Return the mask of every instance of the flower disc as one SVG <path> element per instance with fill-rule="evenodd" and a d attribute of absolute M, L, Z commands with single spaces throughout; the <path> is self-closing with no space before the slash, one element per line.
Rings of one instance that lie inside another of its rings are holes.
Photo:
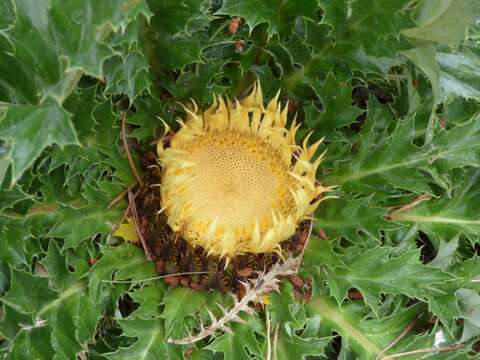
<path fill-rule="evenodd" d="M 161 205 L 167 216 L 169 225 L 192 245 L 202 246 L 210 253 L 229 257 L 248 252 L 257 253 L 279 251 L 279 243 L 293 235 L 297 224 L 311 213 L 318 205 L 318 196 L 327 189 L 315 184 L 315 173 L 321 158 L 313 163 L 309 162 L 320 142 L 307 148 L 306 140 L 302 149 L 294 143 L 297 127 L 294 122 L 289 129 L 285 128 L 287 117 L 286 107 L 282 112 L 276 98 L 264 109 L 260 86 L 256 85 L 250 95 L 244 101 L 227 104 L 221 99 L 203 113 L 187 110 L 188 116 L 181 128 L 173 137 L 169 148 L 158 147 L 159 158 L 163 166 L 161 193 Z"/>

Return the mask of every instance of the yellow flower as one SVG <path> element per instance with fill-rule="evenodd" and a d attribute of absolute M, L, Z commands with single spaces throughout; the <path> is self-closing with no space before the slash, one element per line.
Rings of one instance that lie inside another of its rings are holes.
<path fill-rule="evenodd" d="M 194 111 L 186 109 L 187 115 L 185 121 L 179 121 L 182 127 L 173 135 L 169 147 L 165 148 L 159 143 L 157 150 L 163 170 L 161 184 L 161 206 L 167 217 L 169 226 L 193 246 L 201 246 L 209 253 L 229 258 L 242 253 L 280 252 L 280 243 L 294 234 L 298 223 L 311 215 L 322 199 L 320 195 L 331 188 L 323 187 L 316 182 L 315 175 L 322 158 L 312 159 L 321 141 L 308 147 L 308 136 L 301 147 L 295 143 L 295 134 L 299 126 L 295 121 L 287 128 L 287 105 L 282 110 L 278 100 L 279 94 L 264 107 L 261 86 L 257 83 L 248 97 L 241 101 L 230 102 L 218 97 L 210 108 L 201 113 L 194 102 Z"/>

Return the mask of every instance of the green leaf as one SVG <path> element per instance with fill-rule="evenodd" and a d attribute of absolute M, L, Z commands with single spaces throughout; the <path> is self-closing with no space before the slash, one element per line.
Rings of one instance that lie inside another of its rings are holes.
<path fill-rule="evenodd" d="M 13 4 L 10 0 L 6 0 L 0 4 L 0 14 L 2 14 L 2 16 L 0 19 L 0 29 L 3 29 L 2 30 L 7 28 L 14 23 L 15 19 L 15 10 Z"/>
<path fill-rule="evenodd" d="M 315 296 L 312 300 L 307 306 L 307 307 L 311 313 L 320 315 L 322 323 L 334 329 L 346 339 L 348 339 L 357 350 L 360 358 L 366 358 L 367 359 L 374 358 L 381 350 L 378 344 L 366 335 L 361 327 L 361 316 L 351 309 L 352 306 L 348 307 L 340 307 L 335 304 L 327 296 Z"/>
<path fill-rule="evenodd" d="M 19 220 L 9 219 L 5 217 L 0 217 L 0 247 L 2 250 L 0 253 L 0 264 L 7 264 L 13 267 L 26 262 L 25 255 L 25 244 L 31 237 L 30 231 L 25 225 L 23 221 Z"/>
<path fill-rule="evenodd" d="M 268 24 L 268 32 L 269 36 L 279 33 L 286 34 L 291 30 L 291 23 L 298 17 L 303 16 L 312 18 L 318 5 L 316 1 L 308 0 L 290 0 L 279 2 L 275 0 L 268 0 L 260 2 L 249 0 L 240 1 L 230 0 L 224 0 L 221 8 L 216 14 L 235 16 L 239 16 L 245 19 L 246 24 L 248 25 L 251 33 L 256 26 L 263 23 Z"/>
<path fill-rule="evenodd" d="M 437 51 L 433 45 L 425 45 L 401 52 L 419 67 L 427 77 L 431 84 L 434 98 L 436 103 L 448 102 L 458 96 L 468 99 L 480 99 L 480 93 L 478 89 L 480 83 L 480 74 L 479 70 L 480 62 L 480 57 L 476 49 L 465 46 L 461 46 L 457 52 L 453 53 Z"/>
<path fill-rule="evenodd" d="M 453 335 L 456 329 L 456 321 L 461 315 L 457 303 L 460 298 L 457 293 L 460 289 L 467 290 L 480 290 L 480 284 L 478 284 L 478 267 L 480 266 L 480 262 L 477 256 L 454 264 L 445 270 L 456 277 L 456 281 L 447 283 L 442 286 L 442 293 L 440 293 L 436 296 L 431 298 L 429 302 L 429 308 L 441 321 L 447 330 Z"/>
<path fill-rule="evenodd" d="M 397 124 L 391 135 L 386 131 L 376 135 L 373 128 L 367 133 L 361 135 L 360 142 L 351 161 L 338 166 L 325 180 L 328 184 L 343 184 L 342 189 L 346 191 L 376 191 L 389 192 L 393 191 L 392 186 L 410 190 L 419 193 L 432 193 L 425 173 L 430 174 L 436 179 L 435 165 L 443 170 L 466 166 L 478 166 L 480 158 L 479 148 L 480 122 L 473 119 L 466 124 L 454 128 L 449 131 L 439 131 L 431 144 L 426 144 L 422 147 L 417 147 L 412 143 L 415 137 L 415 130 L 411 121 Z M 406 172 L 409 176 L 405 177 Z"/>
<path fill-rule="evenodd" d="M 480 100 L 478 4 L 472 0 L 304 0 L 266 1 L 174 0 L 6 0 L 0 3 L 0 182 L 0 357 L 11 359 L 205 359 L 321 358 L 373 360 L 393 341 L 398 341 L 384 356 L 464 342 L 463 350 L 420 354 L 432 358 L 462 360 L 472 356 L 480 336 L 478 318 L 480 284 L 478 251 L 479 239 Z M 123 242 L 110 234 L 126 207 L 125 198 L 108 209 L 110 202 L 135 182 L 121 137 L 119 114 L 126 113 L 128 147 L 139 170 L 144 170 L 164 127 L 160 118 L 177 130 L 176 119 L 186 117 L 180 103 L 188 104 L 191 98 L 203 109 L 208 108 L 214 94 L 242 99 L 258 78 L 267 102 L 281 88 L 281 103 L 289 102 L 288 125 L 294 118 L 302 125 L 295 139 L 300 143 L 311 129 L 311 141 L 326 136 L 320 150 L 328 150 L 316 176 L 320 185 L 338 185 L 316 211 L 313 232 L 302 258 L 303 293 L 312 295 L 310 303 L 297 300 L 299 289 L 284 281 L 279 293 L 270 293 L 253 315 L 240 314 L 247 324 L 227 323 L 234 333 L 220 332 L 187 347 L 168 344 L 165 339 L 185 337 L 210 324 L 207 308 L 217 317 L 232 305 L 232 295 L 170 287 L 158 275 L 155 263 L 147 261 L 142 247 Z"/>
<path fill-rule="evenodd" d="M 223 353 L 225 359 L 242 360 L 248 360 L 252 358 L 249 354 L 262 358 L 263 354 L 256 336 L 257 334 L 264 335 L 264 329 L 258 318 L 242 316 L 242 317 L 246 322 L 246 324 L 232 323 L 229 326 L 233 332 L 223 334 L 214 339 L 206 348 L 213 351 Z"/>
<path fill-rule="evenodd" d="M 348 268 L 340 268 L 330 274 L 326 281 L 334 297 L 341 303 L 345 297 L 349 288 L 356 288 L 361 292 L 365 301 L 374 311 L 378 311 L 378 305 L 381 294 L 403 294 L 409 297 L 426 301 L 426 299 L 440 292 L 440 284 L 453 280 L 452 276 L 442 270 L 424 265 L 419 262 L 419 251 L 411 251 L 397 257 L 392 256 L 392 248 L 378 247 L 364 251 L 358 256 L 352 259 L 342 259 Z"/>
<path fill-rule="evenodd" d="M 174 97 L 185 102 L 189 102 L 190 99 L 193 99 L 201 105 L 211 104 L 214 95 L 221 95 L 225 90 L 225 86 L 222 86 L 218 83 L 222 80 L 224 62 L 207 62 L 203 64 L 198 64 L 195 71 L 181 73 L 179 77 L 174 80 L 165 80 L 165 86 Z"/>
<path fill-rule="evenodd" d="M 24 105 L 12 105 L 0 104 L 0 138 L 7 142 L 9 146 L 9 153 L 7 158 L 11 165 L 12 178 L 11 179 L 12 186 L 28 168 L 32 165 L 35 160 L 47 146 L 54 144 L 62 146 L 72 144 L 78 144 L 78 140 L 69 115 L 66 111 L 61 108 L 56 101 L 49 99 L 41 105 L 36 106 Z"/>
<path fill-rule="evenodd" d="M 143 250 L 131 244 L 123 244 L 116 247 L 107 247 L 103 248 L 103 257 L 91 268 L 88 276 L 90 293 L 95 301 L 99 301 L 103 300 L 108 296 L 111 289 L 118 285 L 114 282 L 119 280 L 118 286 L 122 285 L 121 281 L 131 279 L 131 287 L 145 279 L 157 276 L 154 265 L 147 262 Z"/>
<path fill-rule="evenodd" d="M 172 0 L 148 0 L 149 6 L 154 15 L 150 21 L 151 26 L 147 44 L 150 44 L 157 58 L 156 66 L 175 69 L 182 69 L 186 65 L 198 61 L 202 50 L 208 43 L 207 38 L 204 32 L 200 31 L 207 22 L 207 18 L 201 9 L 203 3 L 195 0 L 182 0 L 180 4 L 176 1 Z"/>
<path fill-rule="evenodd" d="M 0 92 L 8 95 L 8 101 L 35 104 L 49 95 L 61 101 L 73 90 L 82 73 L 98 77 L 103 76 L 102 69 L 103 62 L 114 54 L 112 48 L 103 42 L 110 32 L 125 24 L 140 12 L 148 12 L 143 2 L 128 0 L 89 1 L 82 2 L 53 0 L 15 0 L 16 20 L 14 26 L 5 31 L 5 37 L 0 37 L 0 52 L 2 56 L 0 71 L 2 78 Z"/>
<path fill-rule="evenodd" d="M 458 303 L 460 314 L 464 319 L 464 326 L 461 341 L 464 342 L 469 340 L 473 337 L 480 335 L 480 296 L 478 293 L 468 289 L 460 289 L 455 294 L 458 300 Z"/>
<path fill-rule="evenodd" d="M 308 359 L 308 356 L 325 356 L 325 347 L 333 340 L 329 337 L 321 338 L 305 338 L 292 334 L 288 334 L 281 330 L 278 336 L 278 340 L 276 349 L 277 359 L 285 360 L 292 359 Z"/>
<path fill-rule="evenodd" d="M 418 225 L 419 230 L 423 231 L 433 237 L 437 237 L 440 235 L 445 238 L 449 238 L 461 233 L 469 237 L 470 241 L 478 243 L 480 231 L 480 219 L 479 215 L 480 195 L 480 189 L 477 184 L 480 178 L 480 170 L 476 169 L 472 169 L 463 173 L 457 173 L 457 183 L 451 199 L 447 194 L 438 199 L 425 202 L 410 210 L 395 215 L 395 220 Z"/>
<path fill-rule="evenodd" d="M 376 191 L 389 192 L 393 191 L 393 187 L 399 187 L 417 192 L 430 192 L 425 175 L 419 171 L 420 165 L 426 165 L 431 155 L 411 143 L 416 132 L 411 122 L 397 124 L 391 136 L 386 130 L 382 133 L 376 135 L 373 129 L 368 133 L 361 135 L 360 142 L 354 150 L 354 156 L 351 161 L 338 166 L 325 180 L 328 184 L 343 184 L 343 191 L 358 191 L 363 192 Z M 409 173 L 408 177 L 404 176 L 405 172 Z"/>
<path fill-rule="evenodd" d="M 107 83 L 105 94 L 126 94 L 131 101 L 143 93 L 149 92 L 152 84 L 149 73 L 149 66 L 147 61 L 142 53 L 138 51 L 132 51 L 127 54 L 125 58 L 118 56 L 113 57 L 105 62 L 104 70 Z"/>
<path fill-rule="evenodd" d="M 480 99 L 480 92 L 478 89 L 480 85 L 480 53 L 478 49 L 473 49 L 466 47 L 461 47 L 457 53 L 438 52 L 435 58 L 440 69 L 439 79 L 440 95 L 440 101 L 445 102 L 453 96 L 460 96 L 469 99 Z"/>
<path fill-rule="evenodd" d="M 140 307 L 135 311 L 134 316 L 142 318 L 148 318 L 157 316 L 161 314 L 160 307 L 161 300 L 165 293 L 165 284 L 158 282 L 154 284 L 149 286 L 144 286 L 138 289 L 131 293 L 131 297 L 135 302 L 139 303 Z"/>
<path fill-rule="evenodd" d="M 16 204 L 25 200 L 33 200 L 33 196 L 25 192 L 18 184 L 12 187 L 14 188 L 6 189 L 7 188 L 2 189 L 0 186 L 0 213 L 5 209 L 13 207 Z"/>
<path fill-rule="evenodd" d="M 41 328 L 47 324 L 52 327 L 51 344 L 57 355 L 64 358 L 74 358 L 93 337 L 101 312 L 101 308 L 95 306 L 91 299 L 85 293 L 84 284 L 75 273 L 69 272 L 65 258 L 60 252 L 55 243 L 50 243 L 47 256 L 44 260 L 44 264 L 50 279 L 36 277 L 20 271 L 13 271 L 11 289 L 1 301 L 20 312 L 31 314 L 32 327 Z M 40 351 L 45 346 L 40 344 L 31 345 L 30 351 Z M 18 346 L 18 338 L 13 346 Z M 51 290 L 52 283 L 56 290 Z"/>
<path fill-rule="evenodd" d="M 48 311 L 57 298 L 56 293 L 48 287 L 48 279 L 35 276 L 19 270 L 12 271 L 11 287 L 7 294 L 2 299 L 3 302 L 17 311 L 27 314 L 42 314 Z"/>
<path fill-rule="evenodd" d="M 327 136 L 327 140 L 335 139 L 334 131 L 338 128 L 348 125 L 356 121 L 356 118 L 363 112 L 358 108 L 351 106 L 352 100 L 352 87 L 346 82 L 338 83 L 332 73 L 329 73 L 325 81 L 321 87 L 318 82 L 314 82 L 312 86 L 323 104 L 323 111 L 312 119 L 311 113 L 304 121 L 310 130 L 315 130 L 316 137 Z M 313 106 L 305 109 L 307 113 L 315 112 Z"/>
<path fill-rule="evenodd" d="M 281 327 L 297 329 L 302 327 L 304 320 L 303 305 L 297 302 L 293 290 L 293 285 L 288 282 L 284 282 L 281 287 L 281 292 L 269 294 L 269 303 L 267 308 L 271 314 L 271 327 L 275 328 L 277 325 Z"/>
<path fill-rule="evenodd" d="M 135 317 L 119 321 L 121 327 L 125 336 L 134 337 L 138 339 L 133 345 L 127 348 L 121 348 L 114 352 L 106 354 L 108 359 L 132 359 L 153 360 L 162 359 L 171 360 L 183 359 L 183 352 L 181 347 L 167 343 L 163 328 L 163 322 L 159 319 L 155 319 L 147 320 Z"/>
<path fill-rule="evenodd" d="M 406 7 L 407 3 L 403 0 L 394 0 L 386 2 L 374 0 L 348 2 L 332 0 L 321 0 L 321 6 L 326 10 L 322 22 L 332 26 L 331 36 L 335 38 L 335 45 L 327 55 L 332 66 L 343 72 L 349 68 L 358 68 L 364 71 L 387 73 L 389 68 L 402 62 L 394 57 L 399 50 L 407 48 L 408 44 L 399 37 L 400 30 L 414 25 L 408 15 Z"/>
<path fill-rule="evenodd" d="M 430 266 L 434 266 L 445 270 L 446 269 L 455 262 L 455 258 L 457 249 L 458 249 L 459 237 L 457 236 L 450 240 L 451 241 L 446 242 L 441 239 L 440 244 L 436 257 L 429 263 Z"/>
<path fill-rule="evenodd" d="M 321 203 L 316 213 L 316 220 L 314 224 L 315 231 L 323 230 L 329 238 L 345 237 L 351 241 L 359 240 L 363 239 L 362 234 L 366 234 L 369 238 L 378 239 L 380 230 L 395 228 L 395 225 L 386 221 L 384 218 L 387 213 L 385 209 L 372 206 L 370 198 L 350 199 L 345 196 L 342 196 L 337 199 L 329 199 Z"/>
<path fill-rule="evenodd" d="M 223 300 L 219 293 L 215 294 L 209 294 L 204 292 L 196 291 L 190 288 L 178 287 L 180 288 L 170 288 L 166 293 L 161 304 L 165 307 L 161 317 L 165 320 L 165 332 L 167 337 L 174 338 L 185 336 L 185 321 L 186 317 L 195 318 L 198 316 L 204 321 L 210 321 L 207 311 L 207 308 L 215 314 L 218 310 L 217 302 L 221 304 L 225 301 Z"/>
<path fill-rule="evenodd" d="M 59 217 L 57 221 L 48 233 L 49 237 L 59 237 L 65 239 L 64 247 L 76 247 L 83 241 L 101 233 L 107 234 L 111 232 L 118 221 L 120 217 L 120 211 L 112 209 L 106 209 L 106 204 L 97 203 L 89 206 L 79 208 L 63 207 L 57 210 L 57 214 Z"/>
<path fill-rule="evenodd" d="M 439 76 L 440 70 L 439 65 L 435 58 L 436 54 L 436 50 L 435 46 L 431 45 L 427 45 L 423 46 L 419 46 L 412 49 L 402 51 L 401 53 L 414 63 L 423 72 L 430 82 L 432 89 L 433 96 L 436 103 L 441 102 L 440 97 L 440 74 Z"/>
<path fill-rule="evenodd" d="M 0 334 L 6 338 L 12 343 L 15 339 L 15 338 L 22 328 L 22 324 L 27 324 L 32 321 L 30 316 L 19 312 L 8 306 L 3 306 L 2 311 L 3 314 L 0 323 Z"/>
<path fill-rule="evenodd" d="M 345 266 L 340 259 L 338 254 L 335 253 L 332 248 L 332 242 L 325 239 L 321 239 L 313 234 L 309 241 L 302 261 L 302 265 L 311 271 L 310 267 L 311 268 L 320 266 L 325 265 L 331 267 L 333 270 L 337 267 L 341 267 Z"/>
<path fill-rule="evenodd" d="M 34 328 L 29 331 L 22 331 L 16 338 L 11 353 L 12 359 L 16 360 L 29 359 L 35 359 L 46 360 L 51 359 L 52 354 L 55 352 L 50 343 L 50 338 L 52 331 L 49 325 L 45 327 Z"/>
<path fill-rule="evenodd" d="M 409 29 L 405 29 L 401 31 L 403 35 L 415 41 L 428 41 L 447 45 L 454 50 L 465 37 L 467 27 L 470 22 L 479 8 L 478 2 L 474 0 L 422 0 L 417 6 L 415 13 L 415 20 L 419 26 Z"/>

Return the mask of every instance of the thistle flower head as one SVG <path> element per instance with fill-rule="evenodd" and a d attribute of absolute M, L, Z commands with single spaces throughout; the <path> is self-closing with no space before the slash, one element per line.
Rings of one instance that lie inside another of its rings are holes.
<path fill-rule="evenodd" d="M 296 225 L 311 214 L 318 206 L 321 194 L 330 189 L 317 185 L 314 176 L 322 158 L 311 161 L 321 141 L 309 146 L 307 138 L 300 147 L 295 142 L 295 136 L 298 126 L 295 121 L 287 128 L 287 105 L 282 110 L 277 95 L 265 108 L 260 84 L 257 83 L 248 97 L 241 101 L 230 102 L 218 97 L 210 108 L 202 113 L 194 103 L 194 110 L 187 110 L 185 121 L 180 121 L 181 127 L 173 136 L 169 147 L 163 148 L 160 142 L 157 151 L 163 168 L 161 190 L 161 205 L 167 216 L 169 226 L 193 246 L 199 245 L 212 254 L 229 257 L 248 252 L 257 253 L 279 251 L 279 244 L 295 233 Z"/>

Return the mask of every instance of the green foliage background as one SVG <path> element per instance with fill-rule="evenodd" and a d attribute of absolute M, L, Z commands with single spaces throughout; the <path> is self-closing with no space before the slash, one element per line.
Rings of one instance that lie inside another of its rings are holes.
<path fill-rule="evenodd" d="M 416 318 L 416 326 L 386 354 L 463 344 L 457 351 L 416 354 L 413 358 L 457 359 L 478 358 L 476 343 L 480 331 L 480 12 L 478 0 L 147 0 L 5 0 L 0 3 L 0 341 L 0 358 L 17 359 L 104 359 L 182 359 L 186 350 L 191 359 L 264 359 L 270 342 L 278 359 L 320 358 L 373 359 Z M 312 278 L 313 299 L 306 305 L 295 298 L 291 284 L 285 283 L 280 294 L 272 294 L 264 312 L 245 317 L 246 324 L 231 324 L 234 334 L 220 333 L 214 338 L 197 344 L 191 349 L 166 343 L 166 337 L 181 337 L 196 329 L 200 319 L 208 321 L 207 308 L 218 313 L 217 302 L 229 307 L 229 296 L 166 286 L 162 280 L 144 280 L 156 276 L 154 266 L 146 262 L 141 250 L 110 235 L 122 215 L 126 202 L 107 208 L 113 198 L 134 182 L 119 136 L 119 113 L 128 109 L 129 139 L 137 160 L 164 131 L 160 118 L 174 127 L 182 103 L 193 97 L 203 108 L 211 102 L 213 94 L 243 97 L 255 79 L 260 80 L 268 99 L 279 89 L 303 124 L 299 140 L 313 130 L 313 138 L 326 137 L 327 157 L 317 176 L 326 185 L 338 184 L 337 199 L 323 202 L 316 214 L 315 231 L 305 255 L 302 273 Z M 236 33 L 228 30 L 233 16 L 242 18 Z"/>

